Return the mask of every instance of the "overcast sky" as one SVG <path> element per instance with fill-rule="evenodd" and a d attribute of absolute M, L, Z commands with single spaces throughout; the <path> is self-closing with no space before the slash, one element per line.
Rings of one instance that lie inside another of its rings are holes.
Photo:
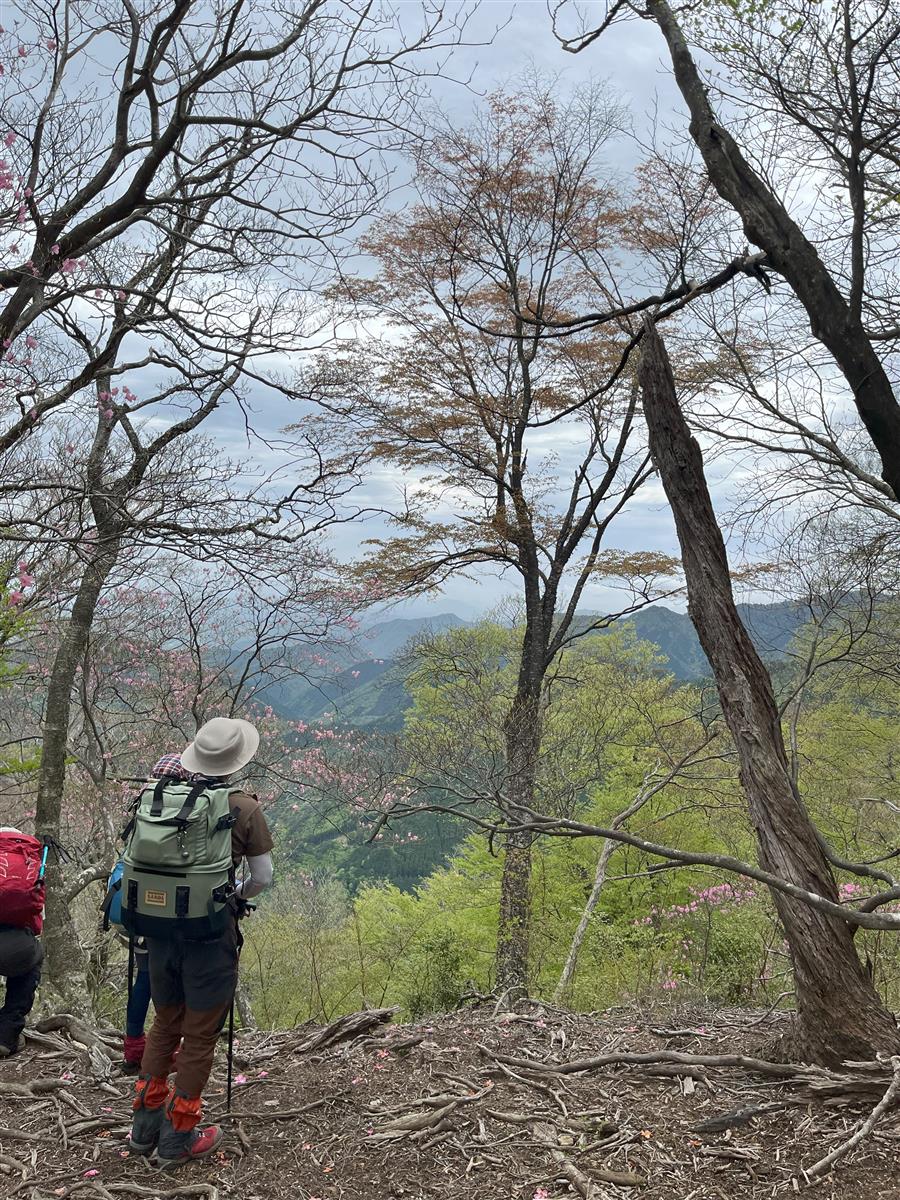
<path fill-rule="evenodd" d="M 480 104 L 480 95 L 511 82 L 531 67 L 558 76 L 561 93 L 592 78 L 609 84 L 629 108 L 637 135 L 647 134 L 654 113 L 682 132 L 687 124 L 680 97 L 662 60 L 663 43 L 655 25 L 635 19 L 615 27 L 578 56 L 564 52 L 554 37 L 544 0 L 482 0 L 467 30 L 470 41 L 491 41 L 486 45 L 465 47 L 455 52 L 446 72 L 461 80 L 469 80 L 468 87 L 442 78 L 431 83 L 433 99 L 453 119 L 465 124 Z M 609 541 L 610 547 L 678 553 L 674 528 L 660 485 L 649 484 L 616 522 Z M 448 583 L 440 596 L 403 605 L 397 612 L 404 614 L 451 611 L 469 619 L 488 612 L 506 596 L 516 594 L 516 579 L 510 575 L 504 582 L 486 571 L 475 580 L 459 578 Z M 371 475 L 355 499 L 376 507 L 390 509 L 397 506 L 399 495 L 396 471 L 392 469 Z M 343 559 L 357 555 L 361 541 L 386 531 L 379 520 L 340 527 L 334 534 L 334 548 Z M 740 473 L 740 464 L 721 461 L 710 465 L 709 476 L 717 502 L 725 505 Z M 634 137 L 624 136 L 610 148 L 610 172 L 625 178 L 641 156 Z M 622 605 L 622 595 L 596 586 L 584 599 L 585 611 L 614 611 Z M 399 4 L 400 12 L 409 11 L 411 24 L 419 19 L 419 3 Z M 260 424 L 274 431 L 276 414 L 262 411 Z M 402 191 L 392 202 L 403 203 Z M 605 7 L 590 3 L 585 9 Z"/>

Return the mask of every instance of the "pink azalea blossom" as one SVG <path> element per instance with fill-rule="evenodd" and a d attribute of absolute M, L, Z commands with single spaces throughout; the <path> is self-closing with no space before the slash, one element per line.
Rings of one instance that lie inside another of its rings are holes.
<path fill-rule="evenodd" d="M 17 136 L 15 132 L 11 131 L 6 133 L 4 139 L 4 143 L 7 148 L 11 146 L 14 142 Z"/>
<path fill-rule="evenodd" d="M 24 599 L 24 593 L 19 589 L 9 592 L 8 600 L 8 604 L 13 607 L 20 605 Z"/>
<path fill-rule="evenodd" d="M 68 258 L 63 260 L 61 267 L 61 270 L 65 273 L 72 273 L 78 267 L 78 261 L 74 259 Z"/>
<path fill-rule="evenodd" d="M 60 252 L 60 246 L 58 242 L 51 247 L 50 251 L 51 255 L 58 255 Z"/>
<path fill-rule="evenodd" d="M 34 349 L 38 346 L 38 342 L 37 338 L 33 335 L 29 334 L 26 338 L 26 345 L 28 349 Z"/>

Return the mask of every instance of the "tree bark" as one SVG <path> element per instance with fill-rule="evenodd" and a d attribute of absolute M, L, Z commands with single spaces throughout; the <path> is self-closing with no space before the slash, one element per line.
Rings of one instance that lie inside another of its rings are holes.
<path fill-rule="evenodd" d="M 609 861 L 619 843 L 614 838 L 605 838 L 598 858 L 593 885 L 571 943 L 568 955 L 554 993 L 554 1001 L 558 1002 L 563 998 L 574 974 L 583 941 L 605 884 Z M 685 760 L 681 761 L 666 775 L 654 780 L 652 772 L 648 775 L 633 801 L 624 809 L 614 816 L 610 828 L 617 831 L 654 796 L 673 779 Z"/>
<path fill-rule="evenodd" d="M 515 830 L 507 835 L 501 888 L 496 956 L 496 984 L 499 989 L 527 995 L 529 984 L 529 960 L 531 904 L 531 873 L 533 833 L 526 830 Z M 506 763 L 506 806 L 508 818 L 512 824 L 524 822 L 534 802 L 535 785 L 541 735 L 540 697 L 518 695 L 505 721 Z"/>
<path fill-rule="evenodd" d="M 573 977 L 582 945 L 593 914 L 599 901 L 605 883 L 609 861 L 618 844 L 608 837 L 603 843 L 596 867 L 593 885 L 572 940 L 566 960 L 554 993 L 554 1002 L 558 1003 L 563 1000 Z"/>
<path fill-rule="evenodd" d="M 98 548 L 84 571 L 73 606 L 54 660 L 47 692 L 36 809 L 36 830 L 39 836 L 48 836 L 59 842 L 61 838 L 61 814 L 65 779 L 72 692 L 77 667 L 84 655 L 99 597 L 118 555 L 118 539 L 112 539 L 104 545 L 98 542 Z M 88 980 L 88 963 L 76 931 L 68 902 L 67 889 L 61 867 L 50 855 L 47 868 L 46 916 L 43 937 L 49 981 L 62 998 L 67 1011 L 83 1018 L 90 1018 L 92 1005 Z"/>
<path fill-rule="evenodd" d="M 239 978 L 235 994 L 235 1004 L 241 1023 L 241 1028 L 245 1031 L 255 1031 L 258 1027 L 254 1014 L 248 988 L 244 982 Z"/>
<path fill-rule="evenodd" d="M 770 679 L 740 619 L 733 598 L 726 551 L 706 483 L 701 452 L 680 409 L 669 359 L 654 325 L 646 321 L 639 375 L 652 455 L 674 514 L 688 589 L 690 615 L 714 674 L 724 717 L 737 747 L 742 784 L 757 839 L 761 867 L 836 903 L 838 891 L 812 822 L 792 778 Z M 779 892 L 771 892 L 787 939 L 795 978 L 797 1014 L 790 1051 L 805 1060 L 830 1065 L 846 1059 L 874 1058 L 878 1052 L 898 1053 L 900 1037 L 894 1017 L 886 1010 L 855 951 L 851 926 Z"/>
<path fill-rule="evenodd" d="M 881 459 L 882 477 L 900 500 L 900 408 L 890 379 L 860 319 L 843 296 L 815 248 L 765 182 L 755 172 L 730 134 L 719 124 L 679 23 L 666 0 L 648 0 L 647 11 L 659 27 L 668 45 L 676 81 L 690 112 L 690 133 L 702 156 L 712 185 L 740 216 L 746 237 L 765 252 L 773 268 L 782 274 L 807 312 L 812 332 L 830 351 L 852 391 L 856 408 Z"/>

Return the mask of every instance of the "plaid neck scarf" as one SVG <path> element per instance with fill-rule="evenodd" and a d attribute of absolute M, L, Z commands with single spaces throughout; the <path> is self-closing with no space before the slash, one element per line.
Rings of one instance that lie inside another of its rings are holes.
<path fill-rule="evenodd" d="M 218 777 L 208 776 L 198 773 L 191 773 L 184 768 L 181 762 L 180 754 L 172 753 L 161 756 L 150 772 L 152 778 L 158 778 L 170 777 L 185 781 L 195 782 L 206 781 L 211 782 L 216 781 Z"/>

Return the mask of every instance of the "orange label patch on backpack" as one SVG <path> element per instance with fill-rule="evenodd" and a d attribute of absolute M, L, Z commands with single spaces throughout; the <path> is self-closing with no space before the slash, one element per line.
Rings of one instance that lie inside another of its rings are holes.
<path fill-rule="evenodd" d="M 153 906 L 165 907 L 167 903 L 167 894 L 165 891 L 151 890 L 145 890 L 144 897 L 144 902 L 146 905 Z"/>

